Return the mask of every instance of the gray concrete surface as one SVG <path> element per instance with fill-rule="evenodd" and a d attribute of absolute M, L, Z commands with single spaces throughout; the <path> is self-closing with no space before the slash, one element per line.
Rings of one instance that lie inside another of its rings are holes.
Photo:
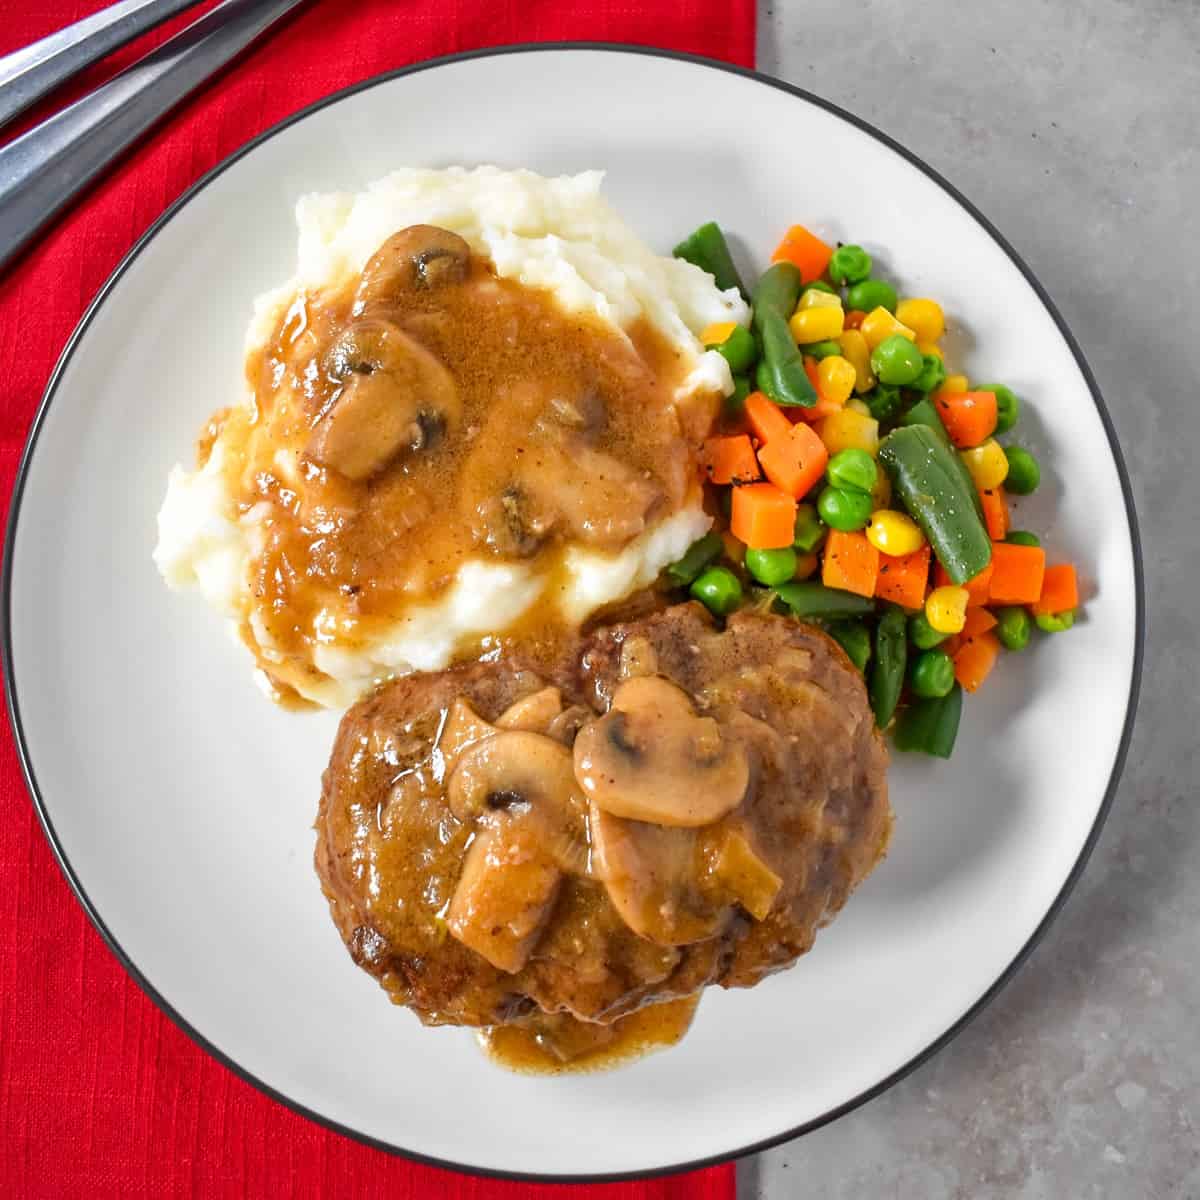
<path fill-rule="evenodd" d="M 1149 596 L 1149 642 L 1139 719 L 1118 799 L 1087 872 L 1047 937 L 998 1000 L 948 1048 L 890 1092 L 828 1128 L 741 1165 L 741 1200 L 892 1200 L 1043 1200 L 1200 1198 L 1200 808 L 1196 790 L 1200 550 L 1200 91 L 1200 7 L 1195 0 L 924 0 L 775 0 L 760 7 L 759 64 L 763 70 L 815 91 L 883 128 L 951 179 L 997 223 L 1040 276 L 1082 344 L 1110 407 L 1129 466 L 1142 525 Z"/>

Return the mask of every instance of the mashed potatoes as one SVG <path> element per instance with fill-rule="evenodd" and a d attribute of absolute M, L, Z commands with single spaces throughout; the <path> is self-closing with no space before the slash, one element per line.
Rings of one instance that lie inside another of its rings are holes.
<path fill-rule="evenodd" d="M 249 391 L 202 451 L 199 469 L 173 468 L 161 512 L 155 562 L 171 588 L 195 587 L 214 608 L 232 620 L 270 683 L 286 685 L 316 704 L 344 707 L 380 680 L 413 669 L 441 669 L 471 639 L 500 635 L 533 618 L 575 626 L 593 611 L 647 585 L 709 527 L 693 472 L 675 488 L 665 467 L 642 522 L 607 540 L 595 534 L 595 512 L 575 513 L 562 491 L 578 486 L 577 507 L 597 504 L 599 481 L 619 492 L 650 476 L 643 462 L 630 460 L 619 437 L 590 477 L 585 446 L 577 485 L 570 478 L 573 449 L 546 460 L 547 479 L 558 469 L 556 503 L 574 519 L 559 524 L 555 551 L 508 553 L 457 494 L 458 475 L 436 502 L 446 513 L 421 515 L 407 465 L 396 468 L 397 478 L 348 492 L 327 481 L 303 453 L 307 430 L 338 402 L 317 396 L 328 372 L 328 345 L 317 346 L 319 306 L 354 286 L 365 266 L 396 231 L 421 223 L 459 234 L 497 279 L 553 296 L 558 312 L 575 315 L 640 349 L 653 329 L 658 378 L 671 384 L 655 403 L 682 427 L 695 423 L 696 402 L 732 390 L 726 360 L 702 348 L 696 334 L 712 321 L 747 321 L 748 311 L 736 292 L 718 292 L 711 278 L 686 262 L 653 254 L 602 199 L 598 171 L 556 179 L 486 168 L 399 171 L 358 194 L 309 195 L 298 204 L 299 248 L 296 276 L 257 302 L 247 338 Z M 405 508 L 450 530 L 454 567 L 417 569 L 374 602 L 372 563 L 391 563 L 377 533 L 366 539 L 356 506 L 404 485 L 410 488 Z M 449 444 L 456 454 L 481 453 L 491 433 L 467 399 L 461 430 L 451 428 Z M 521 380 L 489 380 L 497 409 Z M 498 501 L 509 515 L 527 497 L 513 486 Z M 294 525 L 291 555 L 279 550 L 280 528 Z M 360 318 L 363 303 L 346 298 L 343 319 Z M 307 533 L 304 562 L 294 550 L 297 529 Z M 437 343 L 436 314 L 421 313 L 426 325 Z M 501 285 L 478 281 L 480 297 Z M 271 404 L 277 405 L 274 423 L 263 428 Z M 459 364 L 448 354 L 445 364 L 453 376 Z"/>

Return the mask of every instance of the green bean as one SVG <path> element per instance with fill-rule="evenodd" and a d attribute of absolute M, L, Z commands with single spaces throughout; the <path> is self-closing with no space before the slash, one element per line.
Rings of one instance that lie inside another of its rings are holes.
<path fill-rule="evenodd" d="M 676 586 L 685 587 L 691 584 L 709 564 L 715 561 L 722 553 L 724 544 L 719 534 L 711 531 L 692 544 L 681 558 L 666 568 L 666 574 Z"/>
<path fill-rule="evenodd" d="M 862 396 L 873 418 L 882 423 L 892 421 L 900 411 L 903 401 L 899 386 L 882 383 L 878 383 Z"/>
<path fill-rule="evenodd" d="M 923 610 L 916 613 L 909 619 L 908 632 L 910 640 L 917 649 L 924 650 L 931 649 L 947 639 L 950 635 L 934 629 L 930 624 Z"/>
<path fill-rule="evenodd" d="M 940 698 L 948 694 L 955 684 L 954 664 L 952 658 L 945 651 L 937 649 L 924 650 L 915 660 L 910 671 L 910 686 L 916 696 L 924 698 Z"/>
<path fill-rule="evenodd" d="M 1034 619 L 1038 629 L 1045 633 L 1057 633 L 1066 631 L 1072 628 L 1076 619 L 1076 610 L 1068 610 L 1057 614 L 1037 614 Z"/>
<path fill-rule="evenodd" d="M 711 221 L 702 225 L 674 248 L 673 257 L 684 259 L 713 276 L 717 287 L 723 291 L 735 287 L 745 300 L 749 301 L 750 297 L 739 276 L 723 232 L 717 223 Z"/>
<path fill-rule="evenodd" d="M 828 626 L 827 633 L 840 645 L 856 668 L 864 673 L 871 654 L 871 635 L 863 621 L 853 620 L 834 622 Z"/>
<path fill-rule="evenodd" d="M 894 314 L 897 304 L 897 295 L 894 289 L 884 281 L 875 279 L 867 279 L 850 287 L 847 293 L 847 304 L 849 309 L 869 313 L 879 306 Z"/>
<path fill-rule="evenodd" d="M 1024 607 L 1011 606 L 999 609 L 995 614 L 997 619 L 996 633 L 1000 642 L 1007 650 L 1016 652 L 1025 648 L 1030 640 L 1032 624 L 1029 614 Z"/>
<path fill-rule="evenodd" d="M 867 280 L 871 272 L 872 262 L 870 255 L 860 246 L 852 244 L 845 244 L 838 247 L 831 256 L 828 266 L 828 274 L 835 284 L 844 285 L 858 284 Z"/>
<path fill-rule="evenodd" d="M 969 471 L 954 447 L 933 402 L 928 396 L 924 396 L 909 408 L 900 418 L 900 424 L 906 426 L 924 426 L 930 429 L 948 453 L 954 465 L 954 470 L 962 485 L 968 492 L 978 515 L 983 519 L 982 503 Z"/>
<path fill-rule="evenodd" d="M 892 606 L 884 614 L 876 627 L 874 644 L 875 660 L 869 683 L 869 697 L 878 728 L 886 728 L 893 716 L 899 699 L 904 680 L 907 654 L 906 617 L 903 610 Z"/>
<path fill-rule="evenodd" d="M 894 741 L 897 749 L 906 752 L 920 752 L 946 759 L 950 757 L 954 746 L 961 716 L 963 692 L 960 686 L 955 684 L 946 696 L 939 698 L 924 698 L 916 700 L 901 713 L 894 731 Z"/>
<path fill-rule="evenodd" d="M 805 370 L 802 356 L 788 326 L 788 319 L 795 307 L 800 290 L 800 272 L 792 263 L 781 262 L 773 265 L 761 276 L 754 294 L 754 329 L 762 348 L 762 355 L 756 373 L 757 386 L 773 401 L 784 406 L 812 407 L 816 402 L 816 394 Z"/>
<path fill-rule="evenodd" d="M 715 615 L 722 616 L 729 614 L 741 603 L 743 592 L 742 586 L 736 575 L 726 567 L 716 566 L 707 569 L 692 582 L 689 593 L 702 603 Z"/>
<path fill-rule="evenodd" d="M 873 612 L 875 607 L 873 599 L 837 589 L 833 589 L 812 581 L 794 581 L 777 586 L 774 590 L 779 599 L 798 617 L 807 618 L 835 619 L 865 616 Z"/>
<path fill-rule="evenodd" d="M 942 442 L 927 425 L 897 427 L 880 445 L 879 460 L 889 474 L 894 491 L 910 514 L 921 527 L 952 583 L 960 585 L 975 577 L 991 561 L 991 541 L 971 499 L 974 489 L 967 491 L 955 467 L 959 457 Z"/>
<path fill-rule="evenodd" d="M 804 553 L 812 553 L 825 539 L 828 529 L 819 519 L 816 509 L 812 504 L 803 503 L 798 506 L 794 529 L 793 547 Z"/>
<path fill-rule="evenodd" d="M 750 379 L 744 375 L 735 375 L 733 380 L 734 384 L 734 391 L 723 399 L 722 413 L 725 420 L 732 423 L 740 419 L 744 411 L 745 400 L 753 389 Z"/>

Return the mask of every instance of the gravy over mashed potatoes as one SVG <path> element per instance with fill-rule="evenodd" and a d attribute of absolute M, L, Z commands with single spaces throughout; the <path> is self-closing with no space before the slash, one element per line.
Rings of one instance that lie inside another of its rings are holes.
<path fill-rule="evenodd" d="M 704 350 L 696 334 L 710 322 L 748 319 L 742 299 L 687 262 L 654 255 L 600 197 L 600 172 L 554 179 L 488 168 L 399 171 L 358 194 L 308 196 L 298 204 L 299 253 L 296 277 L 258 301 L 246 344 L 246 393 L 212 418 L 200 440 L 196 470 L 174 467 L 160 514 L 156 564 L 171 587 L 194 586 L 234 623 L 273 693 L 343 707 L 383 679 L 413 670 L 436 670 L 473 647 L 577 625 L 592 612 L 647 585 L 708 528 L 692 454 L 732 382 L 724 358 Z"/>

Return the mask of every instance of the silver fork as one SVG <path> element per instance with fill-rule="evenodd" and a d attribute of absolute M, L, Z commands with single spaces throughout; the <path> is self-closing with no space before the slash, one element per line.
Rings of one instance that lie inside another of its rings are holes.
<path fill-rule="evenodd" d="M 27 241 L 111 162 L 190 93 L 302 0 L 226 0 L 110 81 L 0 149 L 0 270 L 12 260 Z M 186 6 L 175 0 L 175 11 Z M 80 60 L 75 69 L 94 58 Z"/>

